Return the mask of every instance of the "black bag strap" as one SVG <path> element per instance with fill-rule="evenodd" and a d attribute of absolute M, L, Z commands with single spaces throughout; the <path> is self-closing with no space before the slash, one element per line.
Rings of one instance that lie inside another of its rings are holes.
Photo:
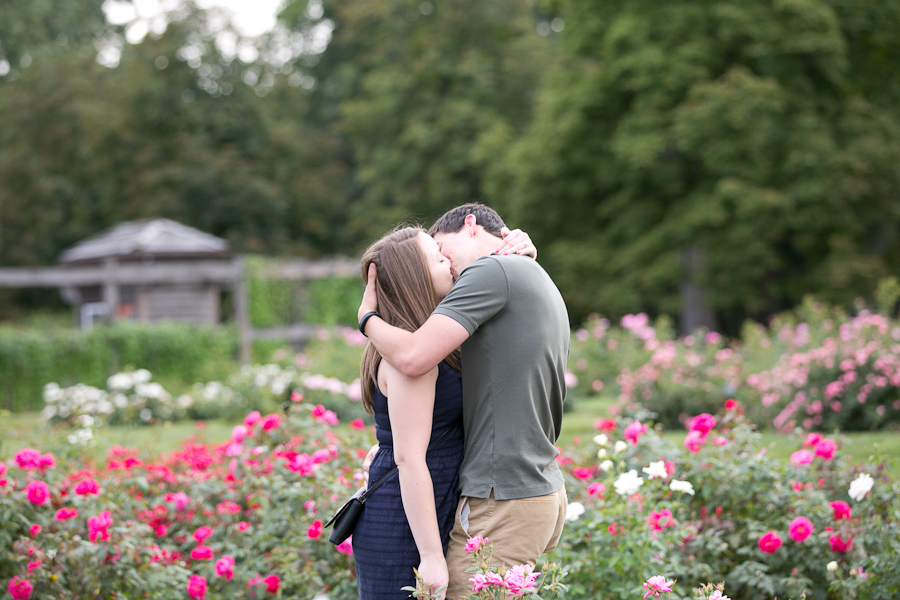
<path fill-rule="evenodd" d="M 364 492 L 358 498 L 360 502 L 364 502 L 369 496 L 383 484 L 398 472 L 399 468 L 396 466 L 392 469 Z M 449 426 L 440 436 L 430 443 L 426 451 L 426 452 L 431 450 L 438 445 L 441 440 L 452 430 L 453 430 L 458 423 L 458 421 Z"/>

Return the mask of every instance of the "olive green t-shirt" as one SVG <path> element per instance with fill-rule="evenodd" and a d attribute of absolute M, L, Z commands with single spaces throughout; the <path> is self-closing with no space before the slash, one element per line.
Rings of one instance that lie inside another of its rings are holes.
<path fill-rule="evenodd" d="M 563 485 L 563 477 L 556 461 L 557 450 L 554 444 L 559 436 L 566 390 L 565 371 L 569 348 L 569 327 L 566 307 L 559 291 L 549 276 L 537 262 L 519 255 L 501 256 L 492 254 L 478 259 L 462 272 L 451 291 L 433 312 L 455 319 L 471 334 L 461 347 L 465 454 L 460 476 L 460 493 L 464 496 L 487 498 L 493 489 L 495 500 L 506 500 L 552 494 Z"/>

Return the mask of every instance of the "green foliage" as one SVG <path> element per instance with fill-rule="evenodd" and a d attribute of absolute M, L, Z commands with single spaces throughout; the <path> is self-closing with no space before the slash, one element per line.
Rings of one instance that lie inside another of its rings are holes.
<path fill-rule="evenodd" d="M 105 16 L 102 8 L 103 0 L 82 0 L 78 2 L 68 2 L 64 0 L 33 0 L 28 2 L 19 3 L 7 2 L 0 4 L 0 59 L 5 59 L 15 69 L 24 55 L 38 50 L 43 46 L 55 43 L 60 46 L 67 46 L 71 41 L 73 46 L 91 44 L 98 33 L 107 28 Z"/>
<path fill-rule="evenodd" d="M 676 314 L 682 305 L 681 288 L 687 282 L 707 287 L 710 304 L 735 325 L 746 316 L 760 317 L 795 305 L 808 292 L 834 303 L 848 302 L 900 265 L 900 239 L 894 233 L 898 219 L 895 200 L 900 189 L 900 101 L 896 62 L 881 59 L 900 54 L 895 32 L 900 26 L 900 11 L 894 2 L 857 3 L 816 0 L 782 3 L 764 1 L 672 2 L 603 2 L 560 0 L 546 3 L 565 22 L 554 67 L 548 74 L 527 133 L 515 140 L 502 160 L 493 163 L 485 188 L 489 199 L 512 221 L 530 231 L 576 318 L 596 309 L 617 317 L 640 305 L 652 313 Z M 689 254 L 702 257 L 702 269 L 690 277 L 683 266 Z"/>
<path fill-rule="evenodd" d="M 306 284 L 306 306 L 303 312 L 305 322 L 327 325 L 341 325 L 355 324 L 357 320 L 357 311 L 362 298 L 363 289 L 358 278 L 331 278 L 311 280 Z"/>
<path fill-rule="evenodd" d="M 151 327 L 125 322 L 113 326 L 98 327 L 89 333 L 65 329 L 41 332 L 0 327 L 0 395 L 3 407 L 12 410 L 38 410 L 43 407 L 42 391 L 46 383 L 55 382 L 64 386 L 81 383 L 104 388 L 107 378 L 127 366 L 149 369 L 167 385 L 186 386 L 196 381 L 224 378 L 234 368 L 237 343 L 237 334 L 231 327 L 200 327 L 171 323 L 160 323 Z"/>

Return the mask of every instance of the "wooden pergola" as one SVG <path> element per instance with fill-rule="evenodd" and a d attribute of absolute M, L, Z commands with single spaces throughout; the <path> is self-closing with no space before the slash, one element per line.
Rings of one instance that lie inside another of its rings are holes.
<path fill-rule="evenodd" d="M 227 289 L 234 294 L 234 317 L 240 332 L 240 361 L 249 362 L 252 339 L 285 339 L 293 342 L 307 340 L 315 334 L 314 326 L 303 323 L 265 329 L 253 329 L 249 320 L 245 262 L 242 256 L 231 256 L 225 241 L 172 221 L 159 219 L 140 223 L 124 223 L 72 247 L 61 255 L 60 266 L 28 268 L 0 268 L 0 288 L 59 288 L 76 304 L 94 289 L 112 321 L 119 317 L 123 289 L 133 291 L 138 306 L 135 317 L 144 322 L 165 318 L 181 318 L 189 321 L 218 322 L 218 294 L 214 298 L 215 306 L 205 311 L 190 313 L 181 308 L 175 317 L 168 317 L 162 308 L 154 313 L 148 304 L 166 290 L 181 290 L 180 299 L 192 299 L 184 290 L 197 291 Z M 269 266 L 257 271 L 256 276 L 294 281 L 333 277 L 353 277 L 359 273 L 359 261 L 352 259 L 309 260 L 305 259 L 276 260 Z"/>

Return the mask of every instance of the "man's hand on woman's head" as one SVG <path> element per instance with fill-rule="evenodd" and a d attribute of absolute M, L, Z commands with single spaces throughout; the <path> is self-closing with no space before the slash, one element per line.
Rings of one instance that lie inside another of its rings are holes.
<path fill-rule="evenodd" d="M 376 288 L 377 270 L 374 263 L 370 263 L 368 270 L 368 278 L 364 293 L 358 312 L 358 321 L 360 321 L 365 314 L 377 310 L 377 295 Z"/>
<path fill-rule="evenodd" d="M 498 254 L 518 254 L 528 256 L 536 260 L 537 254 L 537 250 L 530 238 L 528 234 L 520 229 L 510 231 L 506 226 L 501 229 L 501 235 L 503 235 L 503 239 L 495 251 Z"/>

